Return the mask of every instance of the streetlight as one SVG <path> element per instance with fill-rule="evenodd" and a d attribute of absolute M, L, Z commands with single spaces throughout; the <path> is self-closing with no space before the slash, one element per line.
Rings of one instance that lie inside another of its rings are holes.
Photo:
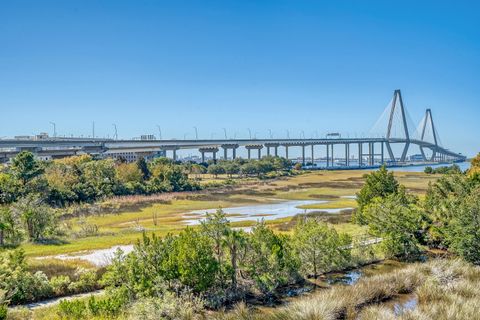
<path fill-rule="evenodd" d="M 54 134 L 53 132 L 53 135 L 55 139 L 57 134 L 56 131 L 56 123 L 54 122 L 50 122 L 50 123 L 53 127 Z"/>
<path fill-rule="evenodd" d="M 227 137 L 227 132 L 226 128 L 223 128 L 225 139 L 225 140 L 229 139 Z"/>
<path fill-rule="evenodd" d="M 156 127 L 157 127 L 159 134 L 159 140 L 162 140 L 162 133 L 161 128 L 158 124 Z"/>
<path fill-rule="evenodd" d="M 268 128 L 270 140 L 271 139 L 273 138 L 272 131 L 273 130 L 269 129 Z"/>
<path fill-rule="evenodd" d="M 303 137 L 304 140 L 305 138 L 305 133 L 302 129 L 301 134 L 302 138 Z"/>
<path fill-rule="evenodd" d="M 252 139 L 252 135 L 251 130 L 252 129 L 248 128 L 249 134 L 249 139 L 251 140 Z"/>
<path fill-rule="evenodd" d="M 195 137 L 197 141 L 198 139 L 198 130 L 196 126 L 192 127 L 195 129 Z"/>
<path fill-rule="evenodd" d="M 286 130 L 287 135 L 287 139 L 290 139 L 290 135 L 289 130 Z"/>

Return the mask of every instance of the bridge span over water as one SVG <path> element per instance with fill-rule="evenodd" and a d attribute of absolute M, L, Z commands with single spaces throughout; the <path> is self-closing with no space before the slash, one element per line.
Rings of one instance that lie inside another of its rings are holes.
<path fill-rule="evenodd" d="M 358 167 L 379 165 L 384 163 L 392 165 L 404 165 L 412 162 L 419 163 L 433 163 L 465 161 L 466 157 L 458 153 L 448 150 L 440 145 L 437 132 L 433 120 L 431 110 L 427 109 L 417 132 L 413 136 L 408 127 L 406 114 L 400 90 L 395 90 L 392 100 L 387 109 L 388 123 L 385 135 L 380 138 L 376 137 L 366 138 L 339 138 L 341 137 L 314 139 L 239 139 L 149 140 L 126 140 L 93 138 L 58 138 L 28 139 L 0 139 L 0 158 L 7 160 L 22 151 L 28 150 L 40 156 L 49 156 L 55 158 L 81 154 L 89 154 L 106 157 L 126 153 L 132 153 L 142 156 L 157 154 L 169 155 L 177 161 L 177 151 L 183 149 L 195 149 L 199 151 L 202 161 L 206 161 L 206 155 L 216 160 L 219 152 L 223 158 L 237 158 L 237 149 L 241 147 L 246 149 L 248 158 L 260 158 L 264 155 L 289 157 L 289 149 L 293 147 L 301 147 L 300 161 L 305 164 L 309 158 L 313 163 L 315 159 L 315 147 L 323 146 L 325 151 L 322 158 L 326 161 L 326 166 L 331 167 L 339 159 L 338 154 L 341 149 L 342 167 Z M 418 148 L 419 158 L 412 159 L 407 155 L 412 146 Z M 334 156 L 334 150 L 337 150 L 337 157 Z M 351 148 L 356 150 L 351 152 Z"/>

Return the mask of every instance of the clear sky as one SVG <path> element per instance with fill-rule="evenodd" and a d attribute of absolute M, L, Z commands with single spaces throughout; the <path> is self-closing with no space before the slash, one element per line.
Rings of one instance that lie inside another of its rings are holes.
<path fill-rule="evenodd" d="M 117 124 L 119 137 L 128 138 L 146 133 L 157 134 L 156 125 L 161 125 L 163 138 L 195 138 L 194 126 L 198 127 L 199 138 L 223 137 L 225 127 L 229 137 L 248 137 L 248 127 L 256 137 L 268 137 L 270 128 L 276 137 L 285 136 L 288 128 L 291 137 L 300 136 L 302 129 L 308 138 L 316 131 L 321 134 L 331 131 L 360 135 L 369 131 L 390 100 L 394 89 L 401 89 L 406 106 L 414 122 L 421 121 L 425 107 L 430 107 L 444 146 L 471 156 L 480 150 L 479 131 L 480 113 L 480 6 L 478 1 L 363 1 L 242 0 L 196 1 L 94 0 L 43 1 L 0 0 L 0 136 L 26 135 L 44 131 L 53 132 L 51 121 L 56 123 L 58 135 L 91 135 L 91 123 L 95 120 L 97 136 L 113 136 L 113 123 Z"/>

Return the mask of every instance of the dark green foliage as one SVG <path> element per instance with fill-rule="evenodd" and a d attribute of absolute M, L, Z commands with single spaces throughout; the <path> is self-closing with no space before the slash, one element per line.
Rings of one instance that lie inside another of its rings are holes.
<path fill-rule="evenodd" d="M 406 259 L 410 259 L 417 256 L 421 251 L 419 246 L 422 235 L 420 231 L 422 230 L 424 219 L 421 210 L 413 201 L 409 201 L 402 193 L 389 195 L 383 198 L 378 197 L 364 209 L 365 218 L 368 222 L 369 232 L 374 235 L 383 239 L 381 244 L 387 256 L 392 257 L 400 257 Z"/>
<path fill-rule="evenodd" d="M 21 224 L 26 232 L 28 240 L 33 241 L 37 241 L 55 235 L 55 230 L 57 226 L 56 218 L 55 214 L 49 206 L 44 204 L 40 199 L 32 196 L 27 196 L 26 198 L 22 198 L 12 206 L 13 218 Z"/>
<path fill-rule="evenodd" d="M 214 255 L 214 251 L 211 245 L 211 240 L 194 229 L 188 228 L 178 236 L 176 243 L 175 250 L 179 279 L 181 283 L 199 292 L 204 291 L 212 287 L 219 269 L 219 265 Z"/>
<path fill-rule="evenodd" d="M 293 241 L 294 245 L 301 262 L 301 269 L 305 275 L 311 275 L 316 278 L 321 273 L 337 269 L 341 269 L 351 265 L 351 250 L 350 246 L 352 242 L 352 238 L 345 234 L 338 234 L 334 228 L 330 227 L 326 224 L 318 221 L 312 218 L 307 218 L 299 222 L 294 230 Z"/>
<path fill-rule="evenodd" d="M 446 235 L 449 243 L 452 250 L 457 253 L 468 261 L 480 265 L 480 187 L 472 191 L 471 195 L 468 195 L 455 211 L 449 226 L 446 231 Z"/>
<path fill-rule="evenodd" d="M 444 166 L 436 168 L 435 169 L 429 166 L 425 167 L 424 172 L 424 173 L 431 174 L 458 174 L 462 173 L 461 169 L 460 168 L 457 164 L 454 164 L 450 166 Z"/>
<path fill-rule="evenodd" d="M 2 304 L 0 306 L 0 320 L 6 320 L 7 318 L 8 310 L 8 306 L 3 304 Z"/>
<path fill-rule="evenodd" d="M 13 173 L 24 185 L 37 176 L 43 173 L 43 169 L 40 162 L 35 159 L 34 155 L 30 152 L 22 151 L 24 152 L 19 153 L 16 157 L 12 159 L 12 163 L 11 168 Z"/>
<path fill-rule="evenodd" d="M 262 222 L 254 227 L 249 239 L 246 255 L 242 265 L 246 272 L 255 282 L 258 288 L 263 292 L 267 294 L 271 293 L 280 286 L 292 282 L 298 277 L 299 261 L 293 250 L 289 237 L 275 233 Z"/>
<path fill-rule="evenodd" d="M 358 207 L 355 213 L 354 218 L 355 222 L 363 225 L 368 223 L 365 217 L 364 208 L 370 204 L 377 197 L 383 198 L 389 195 L 398 193 L 399 185 L 392 172 L 389 172 L 384 165 L 378 170 L 365 175 L 365 184 L 357 194 L 357 201 Z"/>
<path fill-rule="evenodd" d="M 143 177 L 144 182 L 145 181 L 149 179 L 151 174 L 146 161 L 145 158 L 141 157 L 137 160 L 136 164 L 138 168 L 141 172 Z"/>

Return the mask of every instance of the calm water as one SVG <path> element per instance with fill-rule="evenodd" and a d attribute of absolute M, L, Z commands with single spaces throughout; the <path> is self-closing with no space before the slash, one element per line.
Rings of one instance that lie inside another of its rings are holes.
<path fill-rule="evenodd" d="M 293 201 L 282 201 L 276 203 L 233 207 L 222 208 L 230 222 L 249 221 L 266 220 L 271 220 L 294 216 L 298 214 L 305 214 L 320 211 L 330 213 L 338 213 L 349 208 L 323 209 L 304 209 L 299 207 L 307 205 L 328 203 L 328 201 L 312 200 L 295 200 Z M 213 213 L 219 208 L 214 208 L 210 209 L 190 211 L 184 215 L 184 223 L 188 225 L 194 225 L 199 224 L 201 219 L 205 218 L 206 213 Z"/>
<path fill-rule="evenodd" d="M 425 165 L 421 164 L 423 165 L 402 166 L 396 167 L 389 167 L 389 170 L 395 171 L 412 172 L 423 172 L 425 168 L 429 166 L 433 168 L 444 167 L 452 165 L 450 164 L 441 164 Z M 460 163 L 456 163 L 460 168 L 462 171 L 467 170 L 470 166 L 470 162 L 464 162 Z M 326 168 L 326 161 L 315 161 L 316 166 L 314 167 L 317 168 Z M 351 160 L 350 163 L 351 166 L 355 166 L 358 165 L 358 161 L 354 160 Z M 342 168 L 342 166 L 337 163 L 336 163 L 334 167 Z M 364 169 L 367 170 L 373 170 L 369 168 Z"/>

